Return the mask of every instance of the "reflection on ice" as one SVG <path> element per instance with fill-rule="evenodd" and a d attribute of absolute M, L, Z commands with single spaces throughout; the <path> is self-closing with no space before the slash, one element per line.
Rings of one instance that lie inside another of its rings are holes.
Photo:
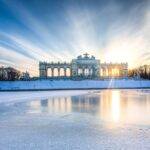
<path fill-rule="evenodd" d="M 75 96 L 54 97 L 46 99 L 37 100 L 29 102 L 28 114 L 29 113 L 47 113 L 51 114 L 55 113 L 59 114 L 63 113 L 73 113 L 71 112 L 86 113 L 95 116 L 104 121 L 117 123 L 121 122 L 128 123 L 135 123 L 146 124 L 150 123 L 150 94 L 145 94 L 147 93 L 143 91 L 127 90 L 101 90 L 103 91 L 99 91 L 83 95 Z"/>
<path fill-rule="evenodd" d="M 31 100 L 29 99 L 25 102 L 0 103 L 0 149 L 15 149 L 15 150 L 37 149 L 48 150 L 46 149 L 57 150 L 62 149 L 64 150 L 69 149 L 73 150 L 80 149 L 85 150 L 92 149 L 96 150 L 105 149 L 149 149 L 150 121 L 150 90 L 99 90 L 93 91 L 87 94 L 68 96 L 64 95 L 51 97 L 44 99 L 43 98 Z"/>
<path fill-rule="evenodd" d="M 47 99 L 37 100 L 29 102 L 29 107 L 30 105 L 29 112 L 30 113 L 44 113 L 42 112 L 51 113 L 65 113 L 69 112 L 67 113 L 71 112 L 71 102 L 70 98 L 72 97 L 54 97 Z"/>
<path fill-rule="evenodd" d="M 118 122 L 119 121 L 120 113 L 120 99 L 121 101 L 120 96 L 120 92 L 118 91 L 112 91 L 111 107 L 112 114 L 112 118 L 114 122 Z"/>

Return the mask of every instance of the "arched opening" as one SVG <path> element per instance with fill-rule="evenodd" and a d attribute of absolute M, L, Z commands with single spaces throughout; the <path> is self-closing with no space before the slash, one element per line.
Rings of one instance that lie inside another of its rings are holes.
<path fill-rule="evenodd" d="M 104 69 L 102 67 L 100 70 L 100 76 L 104 76 L 104 71 L 103 73 Z"/>
<path fill-rule="evenodd" d="M 78 75 L 82 75 L 83 73 L 83 72 L 82 68 L 78 68 Z"/>
<path fill-rule="evenodd" d="M 109 74 L 107 67 L 105 70 L 107 70 L 105 72 L 105 76 L 107 76 L 108 78 Z"/>
<path fill-rule="evenodd" d="M 64 69 L 65 68 L 60 68 L 60 76 L 65 76 Z"/>
<path fill-rule="evenodd" d="M 58 77 L 58 68 L 54 68 L 54 77 Z"/>
<path fill-rule="evenodd" d="M 117 68 L 113 68 L 112 71 L 112 76 L 119 76 L 119 69 Z"/>
<path fill-rule="evenodd" d="M 85 68 L 84 73 L 85 76 L 88 76 L 89 74 L 89 68 Z"/>
<path fill-rule="evenodd" d="M 110 72 L 109 73 L 109 69 L 107 68 L 101 68 L 101 70 L 100 75 L 104 77 L 108 77 Z"/>
<path fill-rule="evenodd" d="M 70 68 L 67 68 L 66 71 L 66 76 L 69 77 L 71 76 L 71 72 Z"/>
<path fill-rule="evenodd" d="M 47 75 L 48 77 L 52 77 L 52 70 L 53 69 L 49 68 L 47 70 Z"/>
<path fill-rule="evenodd" d="M 108 76 L 111 77 L 112 75 L 112 69 L 110 67 L 108 70 Z"/>

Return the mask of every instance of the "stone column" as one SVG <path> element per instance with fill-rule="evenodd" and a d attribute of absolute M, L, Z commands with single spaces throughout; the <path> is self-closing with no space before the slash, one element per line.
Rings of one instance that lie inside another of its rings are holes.
<path fill-rule="evenodd" d="M 126 77 L 128 77 L 128 69 L 126 69 L 125 74 Z"/>
<path fill-rule="evenodd" d="M 58 77 L 60 77 L 60 68 L 56 68 L 58 69 Z"/>
<path fill-rule="evenodd" d="M 47 70 L 46 65 L 48 64 L 40 62 L 39 65 L 39 76 L 42 78 L 46 78 L 47 76 Z"/>
<path fill-rule="evenodd" d="M 40 77 L 45 78 L 47 77 L 47 70 L 45 69 L 40 69 Z"/>
<path fill-rule="evenodd" d="M 108 77 L 111 77 L 111 68 L 108 68 Z"/>
<path fill-rule="evenodd" d="M 45 76 L 47 79 L 47 67 L 45 70 Z"/>
<path fill-rule="evenodd" d="M 63 67 L 64 71 L 64 75 L 66 78 L 67 75 L 66 70 L 68 69 L 64 68 Z"/>
<path fill-rule="evenodd" d="M 87 68 L 85 68 L 84 71 L 84 75 L 86 78 L 87 74 Z"/>
<path fill-rule="evenodd" d="M 124 76 L 127 77 L 128 77 L 128 66 L 127 62 L 124 66 Z"/>
<path fill-rule="evenodd" d="M 93 74 L 95 79 L 96 73 L 96 68 L 94 66 L 93 70 Z"/>
<path fill-rule="evenodd" d="M 96 77 L 99 77 L 100 75 L 100 73 L 99 68 L 96 68 Z"/>
<path fill-rule="evenodd" d="M 101 76 L 102 78 L 104 73 L 103 72 L 103 68 L 101 68 Z"/>
<path fill-rule="evenodd" d="M 120 68 L 119 69 L 119 77 L 122 77 L 122 72 Z"/>
<path fill-rule="evenodd" d="M 107 77 L 108 75 L 108 68 L 104 68 L 104 76 Z"/>
<path fill-rule="evenodd" d="M 85 68 L 82 68 L 82 75 L 85 76 Z"/>
<path fill-rule="evenodd" d="M 51 68 L 51 76 L 54 77 L 54 68 Z"/>
<path fill-rule="evenodd" d="M 94 70 L 92 66 L 91 68 L 91 72 L 92 70 L 91 77 L 95 76 L 94 75 Z"/>
<path fill-rule="evenodd" d="M 89 71 L 89 75 L 92 76 L 92 68 L 90 68 Z"/>
<path fill-rule="evenodd" d="M 43 77 L 43 70 L 39 69 L 39 73 L 40 77 Z"/>

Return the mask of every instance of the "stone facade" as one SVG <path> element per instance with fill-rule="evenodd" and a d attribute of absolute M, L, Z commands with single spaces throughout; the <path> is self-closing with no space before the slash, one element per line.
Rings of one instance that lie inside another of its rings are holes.
<path fill-rule="evenodd" d="M 100 61 L 93 56 L 89 57 L 88 54 L 84 54 L 84 57 L 81 56 L 81 55 L 76 58 L 78 59 L 73 59 L 71 63 L 72 75 L 74 77 L 79 76 L 77 77 L 82 77 L 95 78 L 100 76 Z"/>
<path fill-rule="evenodd" d="M 104 77 L 127 77 L 128 75 L 128 64 L 126 63 L 102 63 L 101 66 L 101 76 Z"/>
<path fill-rule="evenodd" d="M 94 56 L 89 56 L 87 53 L 83 55 L 85 56 L 79 55 L 76 59 L 72 59 L 71 63 L 65 63 L 67 62 L 62 63 L 58 62 L 58 63 L 51 62 L 51 63 L 44 62 L 40 62 L 39 65 L 39 69 L 40 77 L 43 78 L 47 78 L 48 76 L 48 70 L 49 68 L 51 72 L 51 76 L 49 77 L 55 77 L 54 69 L 55 70 L 57 70 L 57 77 L 68 77 L 67 70 L 69 70 L 69 76 L 73 78 L 89 78 L 93 79 L 103 77 L 110 77 L 115 76 L 122 77 L 126 77 L 128 73 L 128 64 L 126 63 L 122 63 L 118 64 L 114 63 L 100 63 L 100 60 L 95 58 Z M 61 74 L 63 71 L 63 75 Z"/>
<path fill-rule="evenodd" d="M 51 71 L 51 77 L 54 77 L 54 69 L 57 69 L 58 73 L 58 76 L 60 76 L 60 70 L 63 69 L 64 71 L 64 76 L 66 76 L 66 72 L 68 68 L 69 69 L 71 70 L 71 64 L 69 63 L 63 62 L 65 63 L 59 63 L 61 62 L 55 63 L 51 62 L 51 63 L 44 62 L 40 62 L 39 65 L 39 69 L 41 79 L 42 78 L 46 78 L 48 76 L 47 72 L 48 74 L 48 69 L 52 70 Z"/>

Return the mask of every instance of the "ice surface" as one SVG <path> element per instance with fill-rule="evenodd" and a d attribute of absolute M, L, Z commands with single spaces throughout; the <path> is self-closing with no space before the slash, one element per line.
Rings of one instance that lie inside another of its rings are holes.
<path fill-rule="evenodd" d="M 150 149 L 150 90 L 97 90 L 95 91 L 62 91 L 40 92 L 5 92 L 0 94 L 1 103 L 0 104 L 0 149 L 5 150 L 25 150 L 29 149 L 44 150 L 95 150 L 112 149 L 116 150 L 125 149 L 133 150 Z M 3 104 L 2 101 L 6 101 Z"/>
<path fill-rule="evenodd" d="M 51 97 L 59 95 L 60 96 L 68 96 L 82 94 L 88 93 L 91 91 L 89 90 L 79 90 L 73 91 L 75 90 L 70 91 L 62 90 L 60 91 L 30 91 L 26 92 L 28 91 L 24 92 L 0 92 L 0 103 L 2 103 L 14 101 L 23 101 L 34 100 L 38 98 L 44 98 Z"/>

